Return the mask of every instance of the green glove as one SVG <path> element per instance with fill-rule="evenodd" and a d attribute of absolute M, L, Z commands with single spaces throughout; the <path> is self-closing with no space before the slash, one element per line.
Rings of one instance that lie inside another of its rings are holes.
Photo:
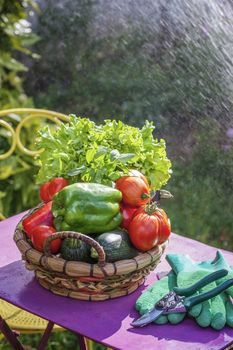
<path fill-rule="evenodd" d="M 174 272 L 170 272 L 168 275 L 156 282 L 145 291 L 138 299 L 135 306 L 137 311 L 142 315 L 144 314 L 153 308 L 155 304 L 159 300 L 176 286 L 176 276 Z M 157 324 L 164 324 L 168 322 L 173 323 L 171 324 L 176 324 L 180 322 L 184 319 L 186 313 L 174 313 L 167 315 L 161 315 L 158 319 L 154 321 Z"/>
<path fill-rule="evenodd" d="M 229 266 L 229 265 L 225 259 L 223 255 L 220 251 L 217 251 L 215 260 L 213 261 L 213 265 L 215 265 L 215 261 L 217 261 L 217 264 L 222 266 L 221 268 L 228 270 L 228 275 L 216 281 L 217 286 L 219 284 L 220 284 L 225 281 L 233 278 L 233 268 Z M 231 296 L 232 298 L 233 296 L 233 286 L 232 286 L 225 291 L 225 292 Z"/>
<path fill-rule="evenodd" d="M 216 257 L 213 261 L 207 261 L 196 263 L 186 255 L 168 254 L 166 258 L 172 268 L 177 275 L 177 286 L 184 288 L 191 286 L 202 278 L 214 271 L 219 270 L 226 267 L 224 260 L 218 253 Z M 221 293 L 221 294 L 209 300 L 195 306 L 189 311 L 189 315 L 195 317 L 198 324 L 203 327 L 210 326 L 218 330 L 223 328 L 227 322 L 228 326 L 232 326 L 233 314 L 233 308 L 229 296 L 225 293 Z M 198 293 L 205 292 L 214 288 L 217 286 L 216 282 L 212 282 L 197 292 Z M 229 279 L 228 274 L 223 280 Z"/>

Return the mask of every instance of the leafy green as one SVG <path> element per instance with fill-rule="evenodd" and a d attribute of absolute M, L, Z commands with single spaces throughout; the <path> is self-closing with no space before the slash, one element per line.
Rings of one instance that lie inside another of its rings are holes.
<path fill-rule="evenodd" d="M 32 0 L 1 0 L 0 3 L 0 91 L 1 89 L 0 98 L 0 103 L 1 109 L 6 109 L 16 107 L 30 107 L 33 103 L 31 99 L 26 96 L 23 86 L 22 72 L 26 72 L 28 70 L 25 64 L 19 61 L 18 59 L 23 60 L 26 56 L 34 58 L 38 58 L 38 55 L 34 54 L 30 49 L 31 45 L 37 42 L 39 38 L 36 34 L 32 33 L 30 22 L 27 20 L 29 9 L 32 6 L 36 7 L 36 3 Z"/>
<path fill-rule="evenodd" d="M 47 126 L 39 132 L 38 147 L 45 149 L 38 158 L 38 162 L 40 169 L 37 178 L 37 182 L 42 183 L 56 176 L 70 177 L 71 182 L 83 181 L 100 183 L 111 185 L 116 179 L 125 174 L 128 174 L 130 169 L 137 169 L 147 176 L 152 189 L 157 189 L 166 184 L 170 176 L 171 163 L 166 154 L 166 146 L 164 140 L 154 139 L 153 134 L 154 127 L 152 122 L 146 121 L 142 129 L 130 126 L 121 121 L 111 120 L 105 120 L 102 124 L 98 125 L 89 119 L 78 117 L 72 115 L 69 124 L 62 124 L 55 130 Z"/>
<path fill-rule="evenodd" d="M 1 109 L 25 107 L 33 107 L 33 100 L 27 96 L 24 90 L 23 81 L 23 76 L 27 70 L 25 63 L 25 57 L 35 57 L 34 53 L 30 51 L 30 46 L 38 40 L 38 37 L 32 33 L 31 24 L 27 20 L 29 12 L 38 5 L 33 0 L 0 0 L 0 105 Z M 17 148 L 11 156 L 3 160 L 0 160 L 0 213 L 6 217 L 34 206 L 39 203 L 38 188 L 34 182 L 34 176 L 37 171 L 34 159 L 24 154 Z M 22 142 L 26 147 L 33 148 L 33 136 L 41 123 L 32 121 L 27 122 L 21 133 L 21 138 Z M 9 150 L 12 140 L 11 135 L 7 129 L 0 127 L 0 154 L 3 154 Z M 4 116 L 4 120 L 10 124 L 15 130 L 19 122 L 26 116 L 20 116 L 13 113 L 7 116 Z"/>

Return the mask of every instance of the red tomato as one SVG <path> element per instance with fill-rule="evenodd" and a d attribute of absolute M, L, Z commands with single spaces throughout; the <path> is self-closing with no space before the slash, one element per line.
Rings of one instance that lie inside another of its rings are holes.
<path fill-rule="evenodd" d="M 128 176 L 123 176 L 116 181 L 116 188 L 120 191 L 122 192 L 122 200 L 124 204 L 131 206 L 140 207 L 138 206 L 144 205 L 150 201 L 150 192 L 149 188 L 146 184 L 140 177 Z"/>
<path fill-rule="evenodd" d="M 69 182 L 65 179 L 62 177 L 57 177 L 50 181 L 50 185 L 48 191 L 49 194 L 51 198 L 52 199 L 55 194 L 65 187 L 69 185 Z"/>
<path fill-rule="evenodd" d="M 155 215 L 162 219 L 167 220 L 168 220 L 167 214 L 166 213 L 162 208 L 158 208 L 154 203 L 153 201 L 151 204 L 147 204 L 146 206 L 142 206 L 139 208 L 138 208 L 136 213 L 135 214 L 135 215 L 139 213 L 146 213 L 150 215 Z"/>
<path fill-rule="evenodd" d="M 160 244 L 166 241 L 169 237 L 171 233 L 171 227 L 170 220 L 169 218 L 166 220 L 160 220 L 160 224 L 159 237 L 158 244 Z"/>
<path fill-rule="evenodd" d="M 170 220 L 167 215 L 165 211 L 161 208 L 156 208 L 154 214 L 155 214 L 160 218 L 160 222 L 159 237 L 158 244 L 160 244 L 166 241 L 170 235 L 171 233 L 171 227 Z"/>
<path fill-rule="evenodd" d="M 127 206 L 121 203 L 120 210 L 122 214 L 123 218 L 122 222 L 120 226 L 123 228 L 128 229 L 130 223 L 135 212 L 137 211 L 138 207 L 133 207 Z"/>
<path fill-rule="evenodd" d="M 45 251 L 44 250 L 44 243 L 47 237 L 51 236 L 52 234 L 56 232 L 55 228 L 51 227 L 53 226 L 40 225 L 42 226 L 38 226 L 33 229 L 31 236 L 32 243 L 35 249 L 41 252 Z M 60 249 L 61 243 L 61 239 L 57 239 L 53 241 L 52 241 L 50 245 L 51 253 L 54 254 L 58 253 Z"/>
<path fill-rule="evenodd" d="M 149 184 L 146 177 L 140 172 L 137 170 L 130 170 L 129 176 L 135 176 L 141 178 L 145 183 L 149 188 Z"/>
<path fill-rule="evenodd" d="M 171 226 L 170 221 L 165 211 L 161 208 L 159 208 L 152 203 L 153 204 L 149 205 L 139 208 L 138 209 L 135 213 L 135 216 L 139 214 L 140 213 L 146 213 L 151 216 L 157 216 L 159 220 L 158 240 L 158 244 L 160 244 L 166 241 L 169 237 L 171 233 Z"/>
<path fill-rule="evenodd" d="M 40 188 L 40 198 L 45 202 L 47 202 L 51 200 L 50 197 L 49 192 L 48 194 L 48 189 L 50 185 L 50 182 L 47 182 L 43 184 Z"/>
<path fill-rule="evenodd" d="M 150 215 L 146 213 L 140 213 L 136 214 L 136 212 L 129 226 L 129 233 L 130 239 L 132 243 L 135 247 L 136 248 L 141 251 L 147 251 L 153 248 L 157 244 L 158 240 L 158 234 L 160 225 L 159 218 L 156 216 Z"/>

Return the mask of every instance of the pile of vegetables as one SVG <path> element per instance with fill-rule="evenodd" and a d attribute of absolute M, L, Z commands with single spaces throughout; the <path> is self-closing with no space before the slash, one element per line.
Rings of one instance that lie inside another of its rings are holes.
<path fill-rule="evenodd" d="M 93 237 L 104 247 L 106 258 L 109 262 L 135 257 L 139 252 L 145 252 L 167 240 L 171 231 L 170 221 L 164 210 L 158 207 L 154 199 L 155 192 L 165 184 L 170 176 L 171 162 L 167 159 L 164 139 L 159 141 L 153 138 L 153 123 L 146 122 L 141 130 L 113 120 L 106 120 L 103 124 L 98 125 L 86 118 L 79 118 L 72 116 L 69 124 L 61 124 L 57 130 L 46 128 L 41 131 L 38 145 L 44 149 L 38 160 L 40 167 L 38 175 L 38 181 L 43 183 L 40 188 L 40 198 L 45 203 L 22 222 L 24 230 L 35 249 L 43 252 L 45 239 L 57 231 L 76 231 Z M 51 244 L 51 253 L 59 255 L 67 260 L 92 261 L 97 258 L 96 251 L 77 239 L 66 238 L 53 240 Z"/>
<path fill-rule="evenodd" d="M 69 185 L 66 179 L 59 177 L 42 185 L 40 189 L 40 197 L 45 203 L 33 213 L 23 220 L 22 224 L 25 232 L 35 249 L 43 253 L 46 238 L 58 231 L 74 231 L 93 236 L 105 250 L 106 256 L 106 261 L 111 262 L 135 257 L 140 252 L 147 251 L 167 240 L 171 231 L 170 222 L 165 212 L 152 201 L 148 182 L 144 175 L 138 171 L 132 171 L 129 176 L 123 176 L 116 181 L 115 188 L 97 183 L 75 183 Z M 53 240 L 51 244 L 51 253 L 56 254 L 60 253 L 61 257 L 67 260 L 74 260 L 90 262 L 98 258 L 97 252 L 85 243 L 74 238 L 65 238 L 64 240 L 58 239 Z"/>

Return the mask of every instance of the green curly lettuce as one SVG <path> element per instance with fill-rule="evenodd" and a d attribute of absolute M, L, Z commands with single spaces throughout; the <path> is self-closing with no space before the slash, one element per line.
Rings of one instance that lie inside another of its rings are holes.
<path fill-rule="evenodd" d="M 142 129 L 130 126 L 120 121 L 112 120 L 105 120 L 102 124 L 98 125 L 89 119 L 78 117 L 71 115 L 69 123 L 61 123 L 57 129 L 55 130 L 47 126 L 39 132 L 38 147 L 44 149 L 38 158 L 38 163 L 40 167 L 37 177 L 37 182 L 42 183 L 58 176 L 69 178 L 71 182 L 81 182 L 79 181 L 100 183 L 111 186 L 114 181 L 123 175 L 127 175 L 131 169 L 136 169 L 140 171 L 147 177 L 152 189 L 159 189 L 168 182 L 171 172 L 171 163 L 166 154 L 166 145 L 163 139 L 154 139 L 153 134 L 154 127 L 152 122 L 146 121 Z"/>

